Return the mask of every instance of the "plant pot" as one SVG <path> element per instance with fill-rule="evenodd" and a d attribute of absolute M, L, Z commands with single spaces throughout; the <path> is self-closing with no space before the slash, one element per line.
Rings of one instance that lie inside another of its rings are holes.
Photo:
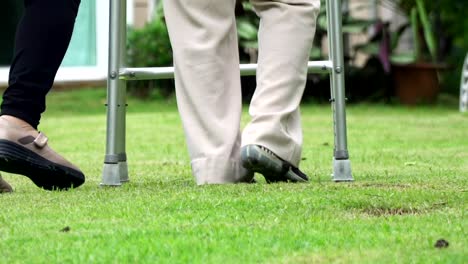
<path fill-rule="evenodd" d="M 420 103 L 433 103 L 436 101 L 440 88 L 439 86 L 438 71 L 444 67 L 436 64 L 428 63 L 411 63 L 413 64 L 397 65 L 392 65 L 392 68 L 394 83 L 395 94 L 402 104 L 413 105 Z"/>

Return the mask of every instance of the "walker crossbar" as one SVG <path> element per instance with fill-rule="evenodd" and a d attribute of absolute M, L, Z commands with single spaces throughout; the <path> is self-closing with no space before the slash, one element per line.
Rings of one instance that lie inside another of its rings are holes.
<path fill-rule="evenodd" d="M 145 80 L 166 79 L 170 79 L 174 78 L 174 67 L 148 67 L 144 68 L 124 68 L 120 70 L 119 76 L 121 80 Z M 308 73 L 329 73 L 332 69 L 333 61 L 309 61 L 308 64 Z M 240 72 L 242 76 L 251 76 L 256 74 L 257 64 L 240 64 Z"/>
<path fill-rule="evenodd" d="M 174 67 L 126 68 L 124 64 L 126 56 L 126 0 L 110 0 L 109 60 L 109 73 L 108 80 L 106 152 L 101 186 L 118 186 L 129 180 L 125 140 L 126 130 L 126 82 L 132 80 L 174 79 Z M 333 115 L 334 137 L 334 147 L 332 180 L 339 182 L 353 180 L 347 146 L 346 118 L 345 107 L 343 46 L 341 12 L 341 0 L 326 0 L 326 8 L 328 31 L 329 60 L 323 61 L 312 61 L 308 63 L 308 71 L 316 73 L 326 73 L 330 75 L 331 100 Z M 242 76 L 255 75 L 257 64 L 240 64 L 240 71 Z"/>

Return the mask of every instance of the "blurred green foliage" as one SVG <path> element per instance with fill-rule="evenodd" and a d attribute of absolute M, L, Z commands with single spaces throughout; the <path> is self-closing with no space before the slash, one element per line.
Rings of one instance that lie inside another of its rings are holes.
<path fill-rule="evenodd" d="M 132 67 L 163 67 L 172 65 L 172 51 L 169 36 L 163 14 L 162 5 L 159 5 L 154 15 L 154 19 L 141 28 L 129 28 L 127 32 L 127 66 Z M 130 93 L 142 98 L 146 98 L 154 96 L 166 96 L 172 94 L 174 89 L 174 84 L 173 80 L 147 80 L 143 81 L 129 81 L 127 87 Z"/>
<path fill-rule="evenodd" d="M 436 20 L 436 35 L 445 36 L 445 40 L 441 39 L 441 43 L 440 47 L 446 54 L 446 63 L 451 66 L 451 70 L 447 71 L 442 74 L 442 83 L 444 90 L 455 95 L 459 94 L 460 78 L 465 56 L 468 52 L 468 35 L 467 31 L 468 27 L 468 1 L 438 0 L 426 1 L 437 17 Z"/>
<path fill-rule="evenodd" d="M 434 33 L 437 37 L 437 60 L 445 64 L 450 68 L 446 71 L 442 71 L 440 75 L 442 88 L 444 92 L 455 95 L 459 93 L 460 78 L 464 59 L 468 51 L 468 36 L 467 32 L 468 26 L 468 1 L 438 0 L 422 0 L 427 7 L 428 17 L 430 22 L 433 27 Z M 411 7 L 415 5 L 416 0 L 395 0 L 399 2 L 399 7 L 407 14 L 409 14 Z"/>

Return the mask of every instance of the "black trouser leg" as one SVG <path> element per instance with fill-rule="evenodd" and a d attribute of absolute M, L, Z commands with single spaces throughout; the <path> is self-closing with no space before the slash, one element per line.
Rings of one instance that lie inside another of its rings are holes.
<path fill-rule="evenodd" d="M 37 128 L 41 115 L 45 110 L 45 98 L 53 84 L 56 73 L 62 61 L 69 44 L 78 10 L 80 0 L 24 0 L 25 10 L 17 29 L 13 62 L 10 69 L 9 86 L 3 96 L 1 115 L 12 115 L 25 121 Z"/>

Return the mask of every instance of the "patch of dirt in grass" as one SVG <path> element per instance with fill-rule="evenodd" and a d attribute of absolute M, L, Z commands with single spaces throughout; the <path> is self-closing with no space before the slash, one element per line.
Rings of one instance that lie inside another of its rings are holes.
<path fill-rule="evenodd" d="M 405 189 L 410 188 L 413 186 L 409 184 L 398 184 L 380 183 L 363 183 L 359 185 L 362 187 L 366 187 L 381 188 L 390 188 Z"/>
<path fill-rule="evenodd" d="M 362 210 L 362 213 L 373 216 L 378 216 L 376 217 L 384 216 L 405 215 L 416 215 L 423 214 L 428 212 L 427 208 L 423 210 L 415 208 L 366 208 Z"/>
<path fill-rule="evenodd" d="M 400 206 L 367 204 L 358 206 L 349 207 L 352 211 L 353 216 L 360 215 L 368 217 L 383 217 L 396 216 L 419 215 L 428 214 L 435 211 L 448 207 L 448 202 L 439 202 L 437 203 L 433 203 L 430 205 L 426 204 L 418 206 L 416 205 L 405 207 Z"/>
<path fill-rule="evenodd" d="M 323 255 L 301 256 L 289 256 L 283 259 L 277 260 L 279 259 L 271 260 L 273 261 L 268 261 L 268 263 L 273 263 L 292 264 L 305 264 L 314 263 L 318 264 L 325 263 L 345 263 L 345 261 L 341 260 L 339 257 L 335 256 L 326 256 L 324 253 Z"/>

